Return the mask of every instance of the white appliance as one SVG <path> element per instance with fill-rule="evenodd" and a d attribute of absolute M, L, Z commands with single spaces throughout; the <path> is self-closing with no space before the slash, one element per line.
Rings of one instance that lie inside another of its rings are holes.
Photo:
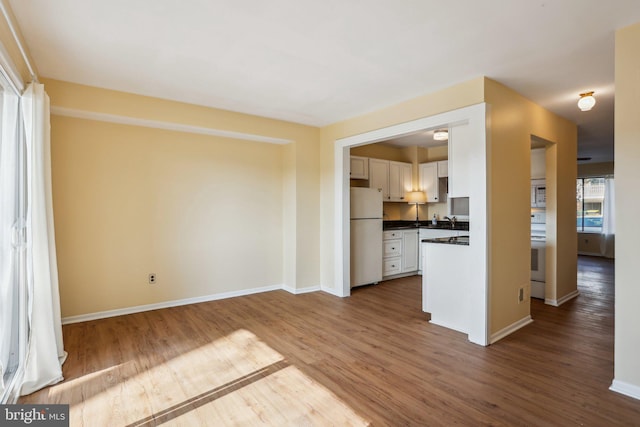
<path fill-rule="evenodd" d="M 545 263 L 546 241 L 546 227 L 545 220 L 546 216 L 545 212 L 534 212 L 531 216 L 531 297 L 545 299 Z"/>
<path fill-rule="evenodd" d="M 546 207 L 546 185 L 544 179 L 531 180 L 531 206 L 533 207 L 542 208 Z"/>
<path fill-rule="evenodd" d="M 382 192 L 374 188 L 367 188 L 351 187 L 350 217 L 350 240 L 351 244 L 350 257 L 350 284 L 351 288 L 358 286 L 377 283 L 382 280 L 382 265 L 383 251 L 382 247 L 383 219 L 383 205 Z"/>

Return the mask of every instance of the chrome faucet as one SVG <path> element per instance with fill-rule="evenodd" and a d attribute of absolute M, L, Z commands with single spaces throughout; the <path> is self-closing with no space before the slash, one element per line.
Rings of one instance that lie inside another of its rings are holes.
<path fill-rule="evenodd" d="M 456 218 L 455 216 L 451 217 L 445 216 L 444 219 L 448 221 L 450 225 L 450 228 L 453 229 L 455 228 Z"/>

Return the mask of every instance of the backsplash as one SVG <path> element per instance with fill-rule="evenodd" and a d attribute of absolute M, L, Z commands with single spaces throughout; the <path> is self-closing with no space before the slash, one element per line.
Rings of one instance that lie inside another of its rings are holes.
<path fill-rule="evenodd" d="M 407 203 L 385 202 L 383 207 L 384 215 L 384 220 L 400 220 L 416 220 L 416 212 L 415 205 L 411 205 Z M 419 218 L 421 221 L 431 220 L 435 212 L 439 220 L 443 219 L 447 214 L 447 203 L 429 203 L 424 205 L 419 205 Z"/>

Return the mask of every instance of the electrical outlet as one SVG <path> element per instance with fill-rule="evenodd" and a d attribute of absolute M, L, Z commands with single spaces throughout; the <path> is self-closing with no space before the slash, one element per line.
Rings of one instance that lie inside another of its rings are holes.
<path fill-rule="evenodd" d="M 524 300 L 524 288 L 519 288 L 518 297 L 518 303 L 522 303 Z"/>
<path fill-rule="evenodd" d="M 156 282 L 156 274 L 154 273 L 150 273 L 148 276 L 148 283 L 151 284 L 155 284 Z"/>

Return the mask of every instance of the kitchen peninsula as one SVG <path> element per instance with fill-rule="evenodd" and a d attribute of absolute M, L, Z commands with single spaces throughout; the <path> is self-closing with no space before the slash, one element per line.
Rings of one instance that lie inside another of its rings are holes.
<path fill-rule="evenodd" d="M 468 327 L 469 323 L 468 313 L 470 306 L 468 286 L 473 282 L 472 273 L 468 263 L 471 252 L 469 250 L 470 242 L 469 235 L 462 237 L 458 237 L 427 239 L 422 240 L 423 251 L 422 302 L 423 311 L 431 314 L 431 323 L 439 325 L 465 333 L 469 333 Z"/>

